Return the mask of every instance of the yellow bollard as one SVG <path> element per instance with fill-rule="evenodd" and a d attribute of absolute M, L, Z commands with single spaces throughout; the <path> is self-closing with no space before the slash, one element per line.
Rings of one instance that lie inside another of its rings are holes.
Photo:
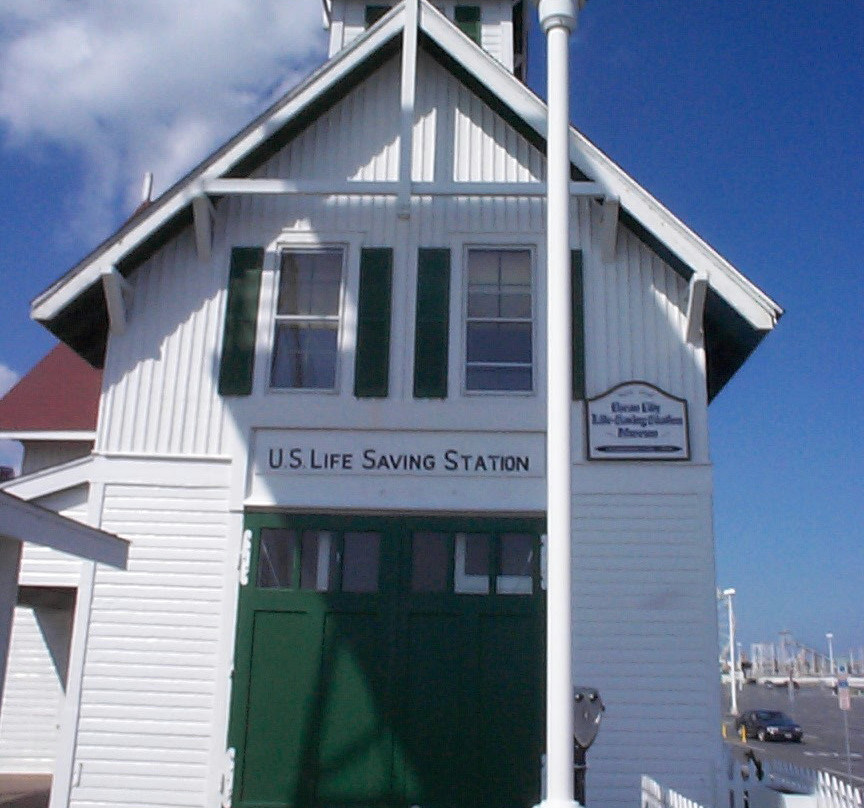
<path fill-rule="evenodd" d="M 725 740 L 727 737 L 727 727 L 725 723 L 723 723 L 721 729 L 722 736 Z"/>
<path fill-rule="evenodd" d="M 740 729 L 740 738 L 742 742 L 746 744 L 747 740 L 746 731 L 745 727 L 742 725 Z"/>

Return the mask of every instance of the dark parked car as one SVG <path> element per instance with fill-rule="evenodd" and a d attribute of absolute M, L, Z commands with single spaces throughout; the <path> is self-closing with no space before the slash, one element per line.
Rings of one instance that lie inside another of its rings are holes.
<path fill-rule="evenodd" d="M 747 711 L 737 718 L 735 724 L 738 731 L 743 727 L 747 738 L 755 737 L 762 741 L 772 740 L 801 742 L 803 738 L 802 727 L 785 714 L 775 710 L 757 709 Z"/>

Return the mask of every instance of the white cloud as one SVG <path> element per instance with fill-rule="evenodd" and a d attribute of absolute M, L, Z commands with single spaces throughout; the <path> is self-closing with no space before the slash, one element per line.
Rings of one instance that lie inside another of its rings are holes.
<path fill-rule="evenodd" d="M 29 149 L 34 143 L 59 146 L 84 162 L 86 184 L 74 205 L 84 207 L 80 226 L 99 227 L 117 219 L 117 204 L 127 214 L 136 206 L 144 171 L 154 172 L 157 192 L 163 190 L 272 101 L 274 93 L 295 82 L 323 60 L 325 43 L 319 0 L 138 0 L 111 2 L 100 0 L 0 0 L 0 127 L 7 148 Z"/>
<path fill-rule="evenodd" d="M 16 384 L 20 377 L 16 372 L 2 363 L 0 363 L 0 398 Z"/>
<path fill-rule="evenodd" d="M 10 466 L 19 471 L 22 453 L 20 444 L 14 441 L 0 440 L 0 466 Z M 18 374 L 4 364 L 0 363 L 0 398 L 20 380 Z"/>

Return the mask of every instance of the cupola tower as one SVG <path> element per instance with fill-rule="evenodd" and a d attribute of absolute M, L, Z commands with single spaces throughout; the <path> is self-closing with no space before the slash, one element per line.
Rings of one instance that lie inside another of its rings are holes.
<path fill-rule="evenodd" d="M 437 0 L 431 4 L 449 19 L 469 37 L 521 80 L 525 80 L 527 32 L 527 0 L 474 0 L 468 3 L 451 0 Z M 329 57 L 335 55 L 383 17 L 398 3 L 394 0 L 371 3 L 360 0 L 322 0 L 325 26 L 329 31 Z"/>

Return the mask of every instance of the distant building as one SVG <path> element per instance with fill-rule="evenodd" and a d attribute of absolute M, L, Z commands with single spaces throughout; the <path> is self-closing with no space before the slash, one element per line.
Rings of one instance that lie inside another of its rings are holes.
<path fill-rule="evenodd" d="M 103 374 L 77 429 L 58 422 L 50 448 L 24 428 L 25 473 L 5 488 L 130 540 L 128 570 L 116 572 L 29 549 L 21 580 L 74 593 L 67 615 L 68 674 L 51 696 L 61 703 L 56 757 L 47 746 L 32 765 L 54 767 L 53 805 L 202 806 L 422 805 L 531 806 L 539 799 L 543 739 L 545 446 L 545 106 L 522 82 L 525 6 L 512 2 L 370 4 L 336 0 L 326 3 L 332 50 L 327 63 L 126 224 L 34 301 L 31 315 Z M 599 688 L 608 710 L 589 762 L 588 797 L 592 808 L 633 808 L 644 773 L 702 803 L 714 803 L 719 719 L 708 405 L 783 313 L 777 306 L 574 129 L 570 141 L 572 192 L 574 669 L 577 683 Z M 0 766 L 26 766 L 6 738 L 29 729 L 3 705 Z"/>

